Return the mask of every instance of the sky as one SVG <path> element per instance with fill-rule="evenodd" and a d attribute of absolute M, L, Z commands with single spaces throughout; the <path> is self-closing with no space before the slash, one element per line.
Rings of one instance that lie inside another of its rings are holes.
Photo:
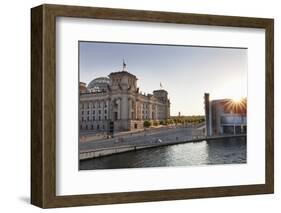
<path fill-rule="evenodd" d="M 146 44 L 113 43 L 97 42 L 89 42 L 79 41 L 79 73 L 80 81 L 87 83 L 98 77 L 106 77 L 112 72 L 122 71 L 124 57 L 127 66 L 127 70 L 138 78 L 138 86 L 143 93 L 151 93 L 155 90 L 160 89 L 160 83 L 167 92 L 171 103 L 171 115 L 178 115 L 179 111 L 183 115 L 204 115 L 204 102 L 203 97 L 206 92 L 210 93 L 210 98 L 213 99 L 247 97 L 247 49 L 215 47 L 156 45 Z"/>

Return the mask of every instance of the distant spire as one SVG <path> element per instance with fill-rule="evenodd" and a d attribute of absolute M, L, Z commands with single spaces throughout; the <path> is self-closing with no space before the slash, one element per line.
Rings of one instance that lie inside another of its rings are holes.
<path fill-rule="evenodd" d="M 162 83 L 160 81 L 160 88 L 163 89 Z"/>
<path fill-rule="evenodd" d="M 126 71 L 127 70 L 127 66 L 125 62 L 125 59 L 123 57 L 123 71 Z"/>

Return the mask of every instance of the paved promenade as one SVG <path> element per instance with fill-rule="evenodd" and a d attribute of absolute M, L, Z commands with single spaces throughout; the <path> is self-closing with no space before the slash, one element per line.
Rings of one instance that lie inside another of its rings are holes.
<path fill-rule="evenodd" d="M 110 154 L 122 152 L 127 151 L 156 146 L 165 145 L 172 143 L 177 143 L 183 141 L 188 141 L 194 139 L 198 139 L 198 131 L 192 127 L 173 126 L 171 127 L 167 127 L 155 129 L 129 134 L 120 135 L 113 138 L 96 140 L 91 142 L 82 142 L 79 144 L 80 152 L 80 159 L 102 156 Z M 201 135 L 202 136 L 201 131 L 199 131 Z"/>
<path fill-rule="evenodd" d="M 177 141 L 187 140 L 191 139 L 192 135 L 192 128 L 181 128 L 183 127 L 178 128 L 172 127 L 173 128 L 168 128 L 151 131 L 147 131 L 121 136 L 117 136 L 113 138 L 107 139 L 102 139 L 97 141 L 82 143 L 80 143 L 80 150 L 96 149 L 112 147 L 117 147 L 121 145 L 146 145 L 150 143 L 154 143 L 160 139 L 162 142 L 173 141 Z"/>

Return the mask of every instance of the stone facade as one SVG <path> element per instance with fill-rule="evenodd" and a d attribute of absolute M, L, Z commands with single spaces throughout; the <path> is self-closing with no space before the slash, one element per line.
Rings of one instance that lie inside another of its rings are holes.
<path fill-rule="evenodd" d="M 143 124 L 145 120 L 156 121 L 166 120 L 170 118 L 170 101 L 168 98 L 168 92 L 162 89 L 153 91 L 153 94 L 142 94 L 137 86 L 137 77 L 125 70 L 124 66 L 122 71 L 110 73 L 109 78 L 103 77 L 95 79 L 88 84 L 87 91 L 83 88 L 80 92 L 79 115 L 80 129 L 83 130 L 104 131 L 105 132 L 109 131 L 110 122 L 114 122 L 114 131 L 129 131 L 143 128 Z"/>

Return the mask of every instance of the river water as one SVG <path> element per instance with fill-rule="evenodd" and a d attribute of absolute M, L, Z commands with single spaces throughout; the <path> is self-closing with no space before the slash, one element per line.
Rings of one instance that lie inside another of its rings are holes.
<path fill-rule="evenodd" d="M 233 139 L 225 141 L 219 141 L 207 142 L 205 141 L 193 143 L 188 143 L 141 150 L 123 153 L 92 159 L 80 161 L 80 170 L 106 169 L 129 168 L 158 167 L 183 166 L 209 165 L 220 164 L 235 164 L 246 163 L 247 158 L 246 141 L 239 139 Z"/>

